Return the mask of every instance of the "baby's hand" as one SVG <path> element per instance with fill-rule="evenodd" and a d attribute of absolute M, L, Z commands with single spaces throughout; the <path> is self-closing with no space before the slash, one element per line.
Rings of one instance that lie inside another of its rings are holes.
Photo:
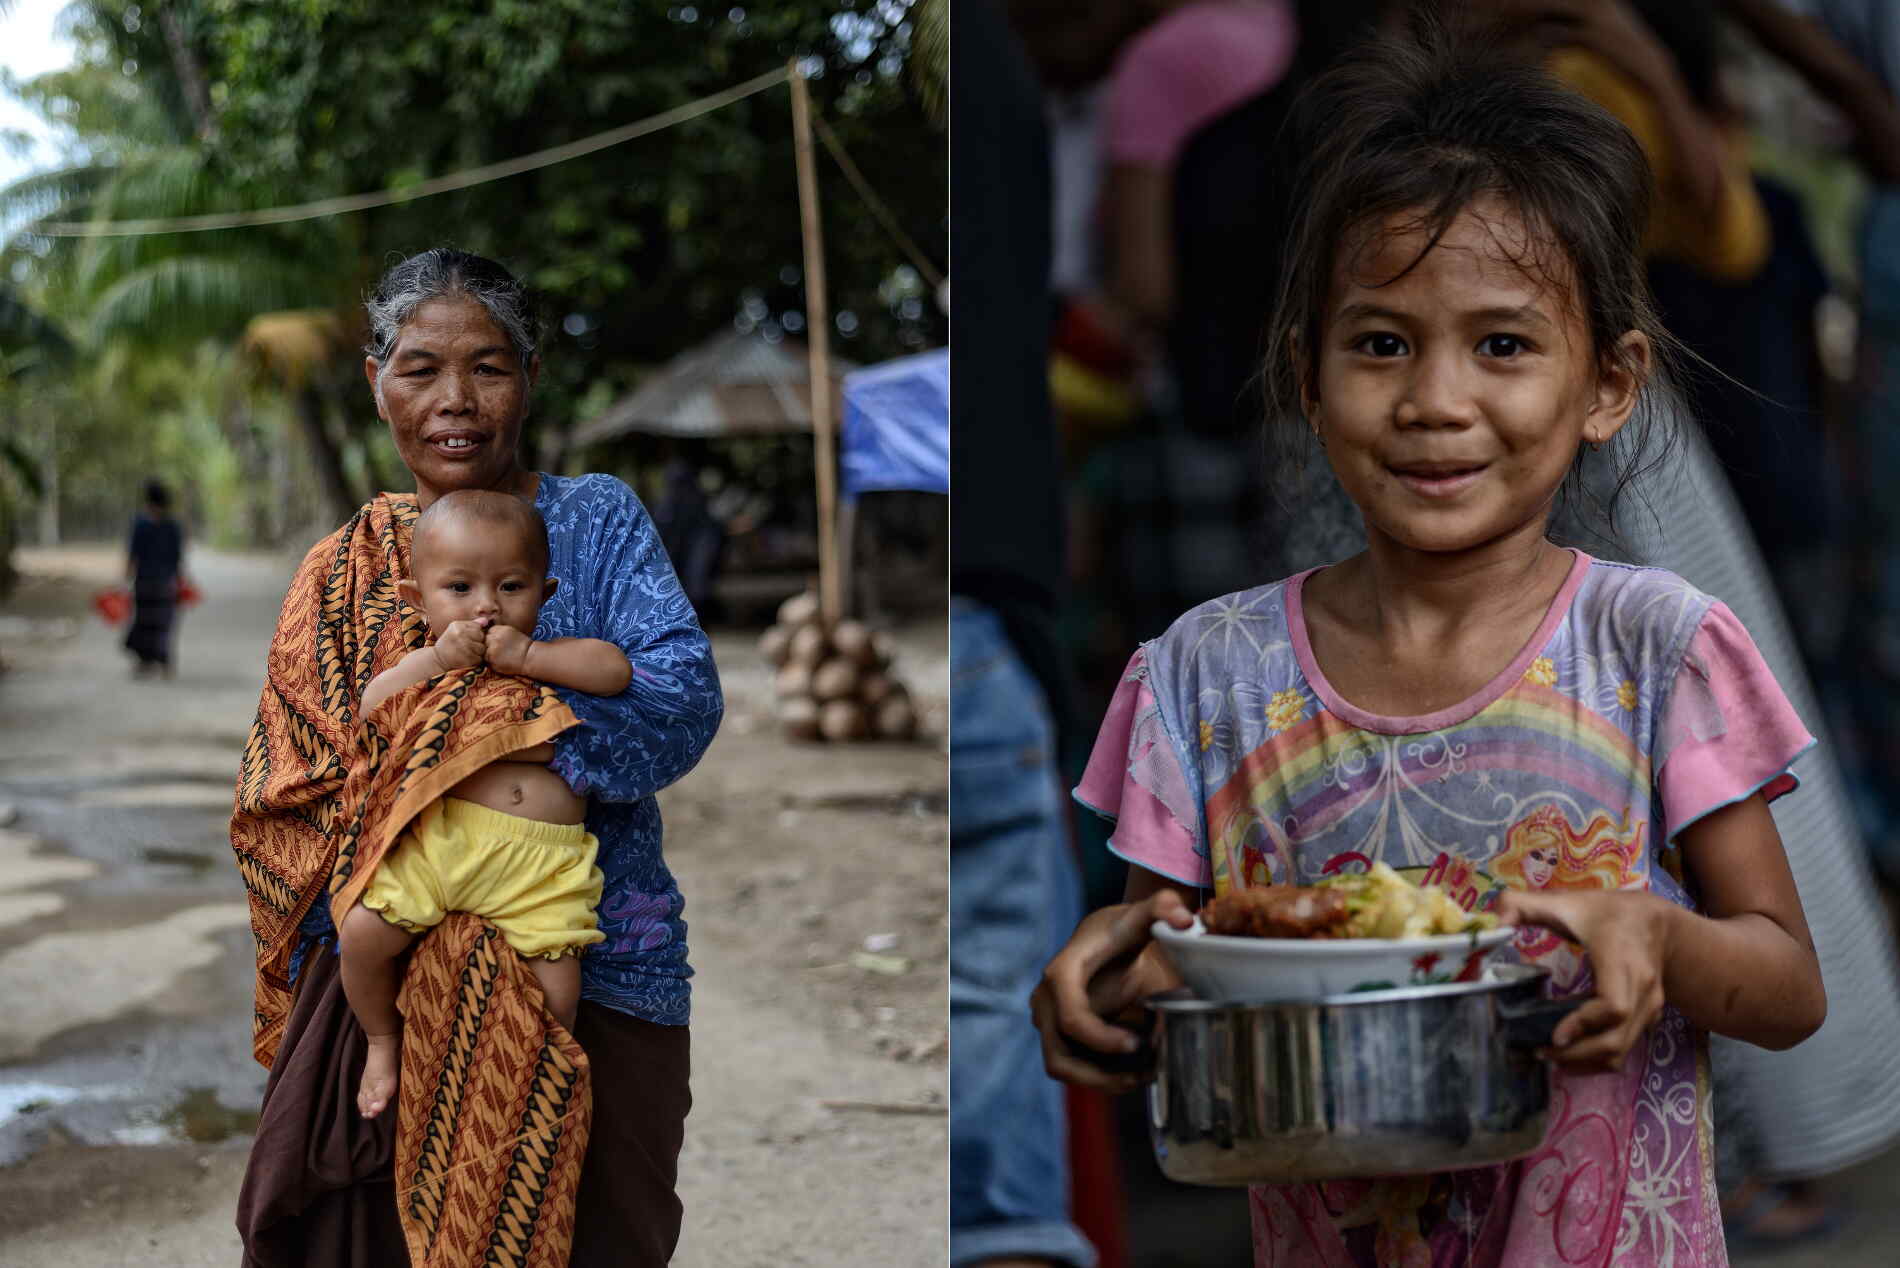
<path fill-rule="evenodd" d="M 493 636 L 476 621 L 460 620 L 450 624 L 435 642 L 435 654 L 439 664 L 446 670 L 474 667 L 482 664 L 486 654 L 487 640 Z"/>
<path fill-rule="evenodd" d="M 512 627 L 497 625 L 488 630 L 486 646 L 487 663 L 498 673 L 527 676 L 527 662 L 533 642 L 531 637 Z"/>
<path fill-rule="evenodd" d="M 1584 946 L 1589 954 L 1597 994 L 1558 1025 L 1552 1036 L 1552 1057 L 1563 1065 L 1580 1070 L 1616 1070 L 1660 1014 L 1664 1001 L 1663 973 L 1669 950 L 1668 901 L 1647 893 L 1606 891 L 1508 891 L 1501 896 L 1494 910 L 1505 925 L 1540 925 Z"/>

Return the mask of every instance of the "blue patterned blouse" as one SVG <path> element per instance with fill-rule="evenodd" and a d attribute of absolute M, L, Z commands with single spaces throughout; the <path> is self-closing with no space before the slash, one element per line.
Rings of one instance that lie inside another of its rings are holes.
<path fill-rule="evenodd" d="M 690 771 L 709 745 L 723 716 L 723 698 L 710 646 L 663 550 L 652 519 L 629 486 L 609 474 L 574 477 L 542 475 L 535 503 L 547 523 L 550 552 L 549 574 L 561 583 L 540 614 L 534 638 L 589 637 L 612 641 L 627 654 L 634 674 L 625 692 L 609 698 L 556 688 L 583 724 L 558 737 L 552 768 L 589 801 L 586 824 L 600 841 L 597 861 L 606 882 L 597 920 L 606 939 L 583 956 L 583 997 L 660 1024 L 686 1024 L 690 994 L 682 895 L 662 856 L 662 822 L 655 794 Z M 293 976 L 309 941 L 334 938 L 327 906 L 320 902 L 301 926 L 307 938 L 292 967 Z"/>

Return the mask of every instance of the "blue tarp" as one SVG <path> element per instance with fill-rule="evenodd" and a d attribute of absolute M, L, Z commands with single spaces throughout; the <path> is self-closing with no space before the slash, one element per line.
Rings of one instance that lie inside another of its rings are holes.
<path fill-rule="evenodd" d="M 847 374 L 843 380 L 843 419 L 840 461 L 843 493 L 848 498 L 870 491 L 903 490 L 948 493 L 949 350 L 944 348 L 883 363 Z"/>

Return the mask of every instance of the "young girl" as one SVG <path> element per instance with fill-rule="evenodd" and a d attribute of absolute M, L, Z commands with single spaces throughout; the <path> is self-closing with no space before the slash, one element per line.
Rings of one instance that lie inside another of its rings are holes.
<path fill-rule="evenodd" d="M 1638 253 L 1648 189 L 1643 155 L 1620 124 L 1532 69 L 1393 45 L 1321 79 L 1307 106 L 1316 128 L 1268 372 L 1279 406 L 1302 417 L 1364 519 L 1369 548 L 1351 559 L 1201 605 L 1133 656 L 1076 796 L 1117 823 L 1111 845 L 1131 863 L 1125 903 L 1089 915 L 1048 969 L 1032 1003 L 1052 1076 L 1111 1091 L 1137 1083 L 1088 1059 L 1136 1046 L 1123 1020 L 1145 995 L 1178 984 L 1149 938 L 1155 918 L 1185 928 L 1200 891 L 1226 889 L 1231 864 L 1251 877 L 1298 884 L 1374 862 L 1478 879 L 1457 891 L 1522 927 L 1538 961 L 1565 949 L 1564 992 L 1595 995 L 1556 1029 L 1550 1133 L 1537 1153 L 1507 1165 L 1437 1175 L 1253 1188 L 1250 1197 L 1257 1265 L 1716 1265 L 1726 1261 L 1712 1172 L 1705 1031 L 1784 1048 L 1814 1032 L 1826 1012 L 1817 960 L 1767 801 L 1795 788 L 1789 764 L 1813 742 L 1727 607 L 1666 572 L 1600 562 L 1546 539 L 1554 497 L 1586 445 L 1604 445 L 1638 414 L 1665 340 L 1647 301 Z"/>

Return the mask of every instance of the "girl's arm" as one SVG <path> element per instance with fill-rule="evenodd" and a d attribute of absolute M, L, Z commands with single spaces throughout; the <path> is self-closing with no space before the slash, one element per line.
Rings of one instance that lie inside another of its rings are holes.
<path fill-rule="evenodd" d="M 1124 901 L 1089 914 L 1049 965 L 1031 998 L 1031 1014 L 1040 1033 L 1046 1072 L 1053 1078 L 1117 1094 L 1135 1088 L 1144 1076 L 1107 1070 L 1089 1058 L 1088 1050 L 1109 1054 L 1132 1052 L 1140 1042 L 1127 1027 L 1110 1023 L 1150 995 L 1181 985 L 1178 977 L 1160 955 L 1150 929 L 1155 920 L 1164 919 L 1178 929 L 1191 925 L 1197 892 L 1145 868 L 1130 865 Z"/>
<path fill-rule="evenodd" d="M 1782 844 L 1764 798 L 1759 793 L 1706 815 L 1680 833 L 1684 860 L 1700 892 L 1706 914 L 1697 914 L 1653 894 L 1597 891 L 1508 891 L 1496 908 L 1507 924 L 1540 924 L 1584 945 L 1590 955 L 1597 995 L 1558 1026 L 1551 1041 L 1556 1059 L 1570 1066 L 1617 1068 L 1667 1001 L 1699 1027 L 1774 1049 L 1789 1048 L 1811 1035 L 1825 1019 L 1826 1001 L 1817 958 Z"/>
<path fill-rule="evenodd" d="M 1758 793 L 1690 824 L 1679 836 L 1687 871 L 1699 890 L 1706 917 L 1673 906 L 1664 993 L 1695 1025 L 1771 1049 L 1791 1048 L 1818 1030 L 1826 1016 L 1827 1004 L 1817 956 L 1781 838 L 1763 796 Z"/>

